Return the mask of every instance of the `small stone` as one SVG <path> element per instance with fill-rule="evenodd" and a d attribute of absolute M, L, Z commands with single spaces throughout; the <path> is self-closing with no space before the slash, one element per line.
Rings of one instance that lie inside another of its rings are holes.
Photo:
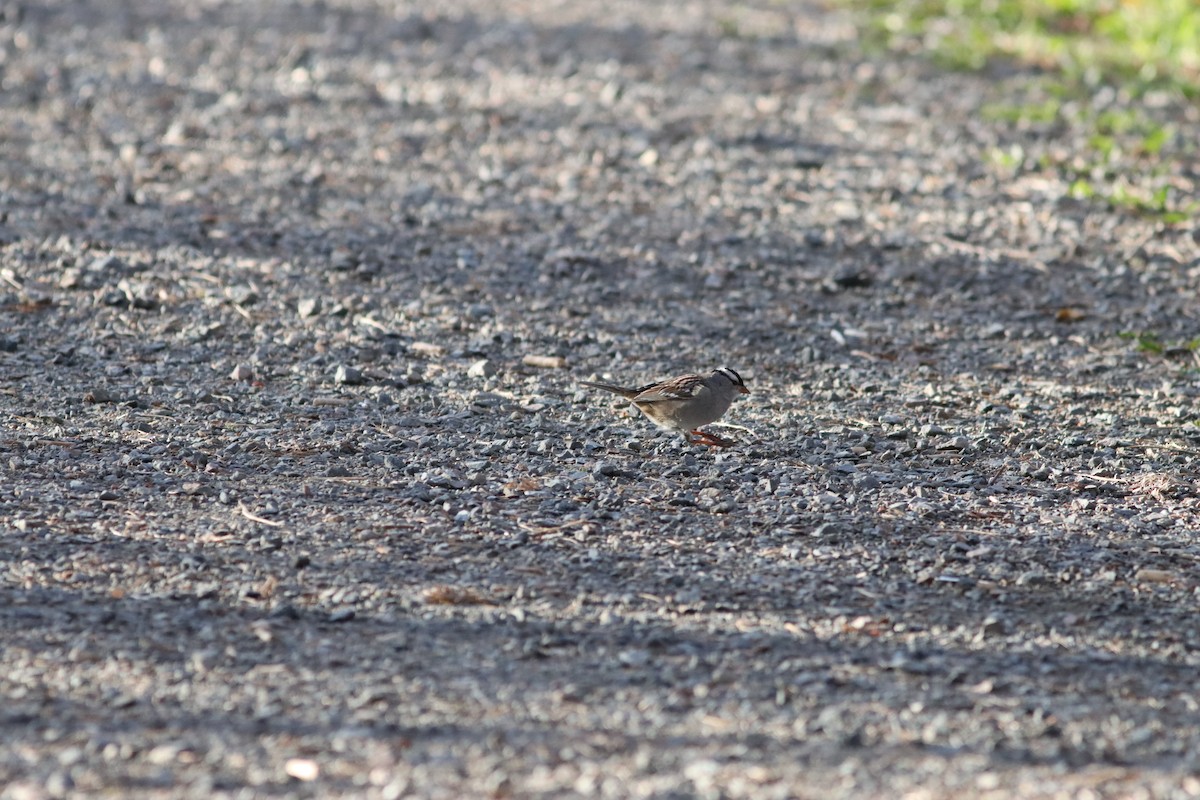
<path fill-rule="evenodd" d="M 301 613 L 295 606 L 289 603 L 283 602 L 273 607 L 268 614 L 269 618 L 293 620 L 297 620 L 301 618 Z"/>
<path fill-rule="evenodd" d="M 495 312 L 493 307 L 485 303 L 475 303 L 470 305 L 466 309 L 466 316 L 473 320 L 481 320 L 494 316 Z"/>
<path fill-rule="evenodd" d="M 609 461 L 600 461 L 593 465 L 592 470 L 593 474 L 597 476 L 612 477 L 620 477 L 624 476 L 628 473 L 616 463 Z"/>
<path fill-rule="evenodd" d="M 246 364 L 239 364 L 231 371 L 228 377 L 233 380 L 241 382 L 248 382 L 254 379 L 255 375 L 253 368 Z"/>
<path fill-rule="evenodd" d="M 125 294 L 127 303 L 132 308 L 144 310 L 153 310 L 159 305 L 156 291 L 152 284 L 144 281 L 130 281 L 123 278 L 118 284 L 117 289 Z"/>
<path fill-rule="evenodd" d="M 57 798 L 67 796 L 75 787 L 75 782 L 68 771 L 58 770 L 51 773 L 46 779 L 44 785 L 45 795 L 33 795 L 38 798 L 45 797 L 50 797 Z"/>
<path fill-rule="evenodd" d="M 330 613 L 328 618 L 331 623 L 338 623 L 350 621 L 355 618 L 356 614 L 355 610 L 352 608 L 341 608 Z"/>
<path fill-rule="evenodd" d="M 444 354 L 445 350 L 443 347 L 432 343 L 418 341 L 409 344 L 409 351 L 414 354 L 423 356 L 427 358 L 434 358 L 439 357 Z"/>
<path fill-rule="evenodd" d="M 86 288 L 86 283 L 83 277 L 82 271 L 77 268 L 66 268 L 60 276 L 58 283 L 59 288 L 66 290 L 82 288 Z"/>
<path fill-rule="evenodd" d="M 335 372 L 335 383 L 346 385 L 361 385 L 364 381 L 363 373 L 355 367 L 343 365 L 339 365 Z"/>
<path fill-rule="evenodd" d="M 96 259 L 88 265 L 88 269 L 93 272 L 109 272 L 122 273 L 127 271 L 128 267 L 122 259 L 115 255 L 111 254 L 107 254 Z"/>
<path fill-rule="evenodd" d="M 297 304 L 297 314 L 302 318 L 309 318 L 315 316 L 320 312 L 321 304 L 320 298 L 313 297 L 300 300 Z"/>
<path fill-rule="evenodd" d="M 1025 572 L 1018 576 L 1015 582 L 1017 586 L 1040 585 L 1046 583 L 1046 575 L 1042 570 L 1033 569 Z"/>
<path fill-rule="evenodd" d="M 505 404 L 509 400 L 501 395 L 491 392 L 478 392 L 472 399 L 472 404 L 484 408 L 491 408 L 498 407 Z"/>
<path fill-rule="evenodd" d="M 855 478 L 853 483 L 856 489 L 864 491 L 879 489 L 882 485 L 880 480 L 874 476 L 869 474 L 858 474 Z"/>
<path fill-rule="evenodd" d="M 997 322 L 986 326 L 981 333 L 981 337 L 985 339 L 997 339 L 1006 337 L 1008 327 L 1006 324 Z"/>
<path fill-rule="evenodd" d="M 811 229 L 805 232 L 804 237 L 805 244 L 814 248 L 826 246 L 830 243 L 830 237 L 822 230 L 815 230 Z"/>
<path fill-rule="evenodd" d="M 873 282 L 872 276 L 868 273 L 855 267 L 845 267 L 837 272 L 832 278 L 833 284 L 840 288 L 862 288 L 869 287 Z"/>
<path fill-rule="evenodd" d="M 225 291 L 226 297 L 235 305 L 240 307 L 255 304 L 259 299 L 259 294 L 255 289 L 246 285 L 240 284 L 233 286 L 227 287 Z"/>
<path fill-rule="evenodd" d="M 84 394 L 83 398 L 83 402 L 89 404 L 97 404 L 117 402 L 118 398 L 115 394 L 104 388 L 96 388 Z"/>
<path fill-rule="evenodd" d="M 646 666 L 650 662 L 651 657 L 649 652 L 643 649 L 630 649 L 618 653 L 618 660 L 622 665 L 637 668 Z"/>
<path fill-rule="evenodd" d="M 175 762 L 181 750 L 180 745 L 173 743 L 158 745 L 151 749 L 145 756 L 147 762 L 154 765 L 161 766 L 172 764 Z"/>
<path fill-rule="evenodd" d="M 309 782 L 317 779 L 320 773 L 319 766 L 314 760 L 303 758 L 291 758 L 285 763 L 284 770 L 287 775 L 294 779 L 305 782 Z"/>
<path fill-rule="evenodd" d="M 354 252 L 348 248 L 342 247 L 337 247 L 330 255 L 330 264 L 331 268 L 337 271 L 349 271 L 359 264 L 359 260 Z"/>
<path fill-rule="evenodd" d="M 497 374 L 497 369 L 494 363 L 487 359 L 482 359 L 471 364 L 468 370 L 468 376 L 476 378 L 488 378 Z"/>
<path fill-rule="evenodd" d="M 1002 635 L 1006 633 L 1009 627 L 1007 621 L 1003 618 L 994 614 L 989 614 L 983 621 L 980 632 L 982 637 L 997 635 Z"/>

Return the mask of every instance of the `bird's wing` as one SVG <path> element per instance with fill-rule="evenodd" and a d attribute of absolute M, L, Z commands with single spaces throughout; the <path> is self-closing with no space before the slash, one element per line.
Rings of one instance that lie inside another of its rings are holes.
<path fill-rule="evenodd" d="M 665 402 L 689 399 L 704 389 L 703 379 L 699 376 L 690 375 L 664 383 L 651 384 L 640 388 L 632 399 L 636 403 L 648 403 Z"/>

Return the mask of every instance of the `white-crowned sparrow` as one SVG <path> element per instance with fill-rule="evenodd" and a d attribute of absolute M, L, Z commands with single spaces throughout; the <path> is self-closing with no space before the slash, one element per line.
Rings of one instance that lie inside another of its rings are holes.
<path fill-rule="evenodd" d="M 737 394 L 750 394 L 739 374 L 729 367 L 720 367 L 707 376 L 687 374 L 637 388 L 629 388 L 608 384 L 584 381 L 583 385 L 597 388 L 623 396 L 659 427 L 681 433 L 689 443 L 726 447 L 734 443 L 713 434 L 701 431 L 700 427 L 716 421 L 725 414 Z"/>

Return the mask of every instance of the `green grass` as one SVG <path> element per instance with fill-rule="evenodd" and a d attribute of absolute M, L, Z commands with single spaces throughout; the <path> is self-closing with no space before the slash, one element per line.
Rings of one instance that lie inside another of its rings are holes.
<path fill-rule="evenodd" d="M 1181 341 L 1172 344 L 1163 341 L 1159 334 L 1151 331 L 1144 331 L 1140 332 L 1123 332 L 1117 335 L 1123 339 L 1134 342 L 1138 352 L 1158 356 L 1185 353 L 1194 353 L 1200 350 L 1200 337 Z"/>
<path fill-rule="evenodd" d="M 976 70 L 998 57 L 1039 65 L 1086 84 L 1131 83 L 1143 89 L 1166 85 L 1195 97 L 1200 83 L 1200 4 L 1188 0 L 928 0 L 844 0 L 851 6 L 865 11 L 868 17 L 867 32 L 871 39 L 890 48 L 922 50 L 944 65 Z"/>
<path fill-rule="evenodd" d="M 1027 154 L 1019 143 L 991 149 L 985 156 L 994 169 L 1010 176 L 1029 169 L 1056 171 L 1069 187 L 1069 195 L 1079 201 L 1095 202 L 1171 224 L 1192 220 L 1200 211 L 1185 181 L 1172 180 L 1176 163 L 1195 156 L 1195 138 L 1162 118 L 1162 107 L 1200 100 L 1200 4 L 1191 0 L 961 0 L 839 0 L 862 13 L 865 45 L 920 54 L 949 69 L 981 70 L 1002 61 L 1037 67 L 997 81 L 996 90 L 1005 100 L 984 106 L 982 118 L 1024 132 L 1064 139 L 1071 146 Z"/>

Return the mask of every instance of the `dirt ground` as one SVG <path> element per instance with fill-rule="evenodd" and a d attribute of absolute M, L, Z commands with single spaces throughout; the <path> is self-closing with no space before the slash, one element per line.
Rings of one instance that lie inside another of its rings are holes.
<path fill-rule="evenodd" d="M 0 799 L 44 798 L 1180 798 L 1200 796 L 1200 532 L 1197 337 L 1200 255 L 1197 228 L 1071 196 L 1069 164 L 1088 136 L 1068 123 L 1005 122 L 986 109 L 1032 96 L 1044 75 L 1030 66 L 950 73 L 919 57 L 870 53 L 847 15 L 805 2 L 466 0 L 440 12 L 433 4 L 344 0 L 15 2 L 0 7 Z M 725 364 L 739 370 L 753 391 L 726 415 L 729 450 L 689 446 L 578 380 L 638 383 Z M 1174 153 L 1199 123 L 1196 107 L 1162 96 L 1139 102 L 1175 131 Z M 1160 167 L 1178 194 L 1197 194 L 1198 162 L 1164 158 Z M 1099 109 L 1135 102 L 1103 88 L 1087 101 Z"/>

